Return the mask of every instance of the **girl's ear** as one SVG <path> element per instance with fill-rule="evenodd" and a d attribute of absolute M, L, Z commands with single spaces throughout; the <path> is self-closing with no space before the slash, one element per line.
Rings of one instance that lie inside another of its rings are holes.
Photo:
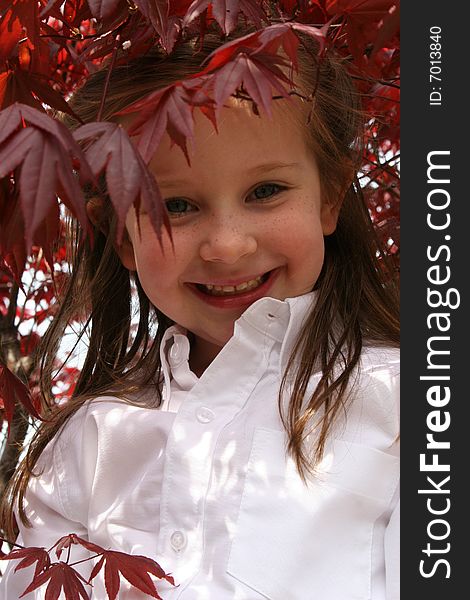
<path fill-rule="evenodd" d="M 333 202 L 328 200 L 322 202 L 320 215 L 322 227 L 323 235 L 327 236 L 331 234 L 335 231 L 339 215 L 340 210 L 342 205 L 342 199 Z"/>
<path fill-rule="evenodd" d="M 349 174 L 342 186 L 338 185 L 336 189 L 327 191 L 323 189 L 321 211 L 321 219 L 323 234 L 326 236 L 332 234 L 336 229 L 338 219 L 343 202 L 349 190 L 353 184 L 355 170 L 351 167 Z"/>
<path fill-rule="evenodd" d="M 95 227 L 97 227 L 104 235 L 109 236 L 109 218 L 106 212 L 104 201 L 102 197 L 94 197 L 87 201 L 86 208 L 87 216 Z M 114 248 L 124 266 L 131 271 L 136 271 L 136 265 L 133 247 L 131 240 L 126 229 L 125 228 L 123 235 L 122 241 L 120 245 L 113 241 Z"/>
<path fill-rule="evenodd" d="M 121 244 L 119 245 L 114 241 L 114 247 L 124 267 L 125 267 L 130 271 L 136 271 L 137 269 L 133 245 L 127 230 L 125 227 L 123 234 Z"/>

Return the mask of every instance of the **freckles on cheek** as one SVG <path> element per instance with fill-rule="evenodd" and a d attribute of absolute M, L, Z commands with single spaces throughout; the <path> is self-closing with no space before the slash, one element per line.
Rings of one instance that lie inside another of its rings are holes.
<path fill-rule="evenodd" d="M 137 231 L 133 241 L 137 254 L 139 254 L 147 260 L 152 257 L 156 260 L 161 260 L 173 256 L 174 252 L 172 244 L 167 231 L 162 229 L 160 241 L 155 232 L 150 227 L 142 228 L 142 234 L 140 237 Z"/>

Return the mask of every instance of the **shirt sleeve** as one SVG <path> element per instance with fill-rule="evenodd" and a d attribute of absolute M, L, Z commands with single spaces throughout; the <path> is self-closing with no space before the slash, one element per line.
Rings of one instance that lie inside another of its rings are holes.
<path fill-rule="evenodd" d="M 85 435 L 78 432 L 78 428 L 73 426 L 68 428 L 63 435 L 49 443 L 37 463 L 35 470 L 38 476 L 31 478 L 25 497 L 25 508 L 32 527 L 25 527 L 17 515 L 17 520 L 20 532 L 16 543 L 26 547 L 40 547 L 51 548 L 61 537 L 74 533 L 83 538 L 87 538 L 86 516 L 89 497 L 90 466 L 92 468 L 93 440 L 84 439 Z M 19 560 L 0 562 L 1 567 L 4 572 L 0 584 L 0 599 L 11 600 L 19 598 L 32 581 L 34 573 L 34 565 L 30 567 L 14 572 Z M 75 544 L 72 549 L 73 561 L 87 558 L 90 554 L 83 548 Z M 39 589 L 24 596 L 25 600 L 39 600 L 44 598 L 46 584 Z M 87 579 L 91 566 L 91 560 L 78 568 Z M 51 552 L 51 561 L 57 560 L 55 552 Z M 81 463 L 86 469 L 79 469 Z M 91 431 L 86 431 L 88 438 Z M 91 446 L 84 446 L 91 441 Z M 60 558 L 64 560 L 64 553 Z"/>

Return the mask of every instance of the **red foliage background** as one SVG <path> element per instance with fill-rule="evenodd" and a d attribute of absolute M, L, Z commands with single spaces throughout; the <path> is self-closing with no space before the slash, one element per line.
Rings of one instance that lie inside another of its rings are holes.
<path fill-rule="evenodd" d="M 60 209 L 62 203 L 88 228 L 85 210 L 84 186 L 97 186 L 99 177 L 105 177 L 109 194 L 119 219 L 118 238 L 122 233 L 125 215 L 132 204 L 145 208 L 158 235 L 167 222 L 157 183 L 146 167 L 166 130 L 186 154 L 186 140 L 192 136 L 194 109 L 200 110 L 216 124 L 217 109 L 234 92 L 250 96 L 257 110 L 269 112 L 273 94 L 287 97 L 292 83 L 280 67 L 295 64 L 300 33 L 311 36 L 326 53 L 332 46 L 347 59 L 350 71 L 364 101 L 366 142 L 361 180 L 374 224 L 397 265 L 399 250 L 399 0 L 282 0 L 277 2 L 245 0 L 0 0 L 0 419 L 4 421 L 0 468 L 0 485 L 3 489 L 15 468 L 28 427 L 28 419 L 40 418 L 35 397 L 34 355 L 45 326 L 55 313 L 57 293 L 68 273 Z M 68 96 L 105 62 L 111 70 L 116 63 L 141 55 L 158 43 L 169 54 L 182 39 L 197 38 L 201 44 L 207 31 L 218 31 L 222 39 L 233 31 L 240 21 L 254 25 L 254 33 L 225 44 L 208 59 L 198 74 L 153 93 L 126 110 L 139 115 L 129 132 L 112 123 L 101 121 L 101 109 L 94 123 L 79 126 L 73 133 L 52 116 L 51 109 L 74 115 L 67 104 Z M 48 598 L 67 584 L 66 598 L 87 598 L 82 585 L 65 567 L 58 567 L 37 550 L 35 554 L 16 550 L 18 560 L 37 561 L 36 578 L 48 583 Z M 55 382 L 58 399 L 71 394 L 78 365 L 61 368 Z M 80 544 L 79 538 L 70 538 L 69 544 Z M 109 598 L 115 597 L 115 589 L 108 588 Z M 138 145 L 131 138 L 141 133 Z M 93 549 L 99 555 L 106 551 Z"/>

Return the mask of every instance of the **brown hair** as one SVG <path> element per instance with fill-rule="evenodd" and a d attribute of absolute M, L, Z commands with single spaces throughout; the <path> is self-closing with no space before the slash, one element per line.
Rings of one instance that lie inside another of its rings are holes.
<path fill-rule="evenodd" d="M 374 232 L 359 186 L 354 179 L 361 156 L 360 141 L 364 120 L 360 110 L 360 100 L 341 60 L 330 55 L 319 58 L 306 49 L 310 42 L 306 40 L 305 46 L 300 48 L 300 81 L 309 94 L 315 89 L 313 116 L 308 125 L 303 121 L 307 140 L 316 158 L 321 178 L 322 194 L 331 202 L 344 197 L 336 231 L 325 239 L 326 249 L 323 269 L 315 287 L 318 298 L 298 339 L 283 377 L 279 398 L 280 414 L 288 436 L 288 448 L 302 476 L 312 469 L 321 457 L 328 431 L 336 415 L 346 403 L 348 385 L 359 360 L 363 344 L 398 345 L 399 337 L 397 296 L 393 280 L 383 267 L 383 254 Z M 11 482 L 3 503 L 3 522 L 6 530 L 13 531 L 12 505 L 18 501 L 22 521 L 27 524 L 23 503 L 26 488 L 40 454 L 68 420 L 86 401 L 101 394 L 113 393 L 127 399 L 144 386 L 155 385 L 157 390 L 156 408 L 161 403 L 159 347 L 165 330 L 173 323 L 150 303 L 140 285 L 137 275 L 131 275 L 121 262 L 114 248 L 114 219 L 109 215 L 110 228 L 108 236 L 96 228 L 94 245 L 79 243 L 82 238 L 79 224 L 72 223 L 71 236 L 73 243 L 71 279 L 61 301 L 60 309 L 45 337 L 40 361 L 42 394 L 47 421 L 41 424 L 30 444 L 27 455 Z M 115 68 L 111 74 L 103 116 L 105 120 L 134 101 L 155 90 L 200 71 L 201 60 L 222 43 L 216 36 L 206 35 L 202 51 L 196 53 L 190 43 L 180 44 L 169 57 L 155 49 L 145 56 Z M 86 317 L 81 333 L 89 329 L 88 352 L 71 400 L 60 406 L 55 403 L 50 390 L 53 366 L 64 330 L 78 313 L 82 314 L 85 306 Z M 107 72 L 104 68 L 92 76 L 72 99 L 73 109 L 84 122 L 93 121 L 99 110 Z M 314 454 L 304 444 L 310 425 L 319 408 L 324 410 Z M 132 276 L 135 280 L 139 306 L 137 331 L 131 336 L 132 296 Z M 319 366 L 323 374 L 312 397 L 305 397 L 308 382 Z M 287 391 L 290 398 L 287 409 L 283 408 L 282 398 Z"/>

